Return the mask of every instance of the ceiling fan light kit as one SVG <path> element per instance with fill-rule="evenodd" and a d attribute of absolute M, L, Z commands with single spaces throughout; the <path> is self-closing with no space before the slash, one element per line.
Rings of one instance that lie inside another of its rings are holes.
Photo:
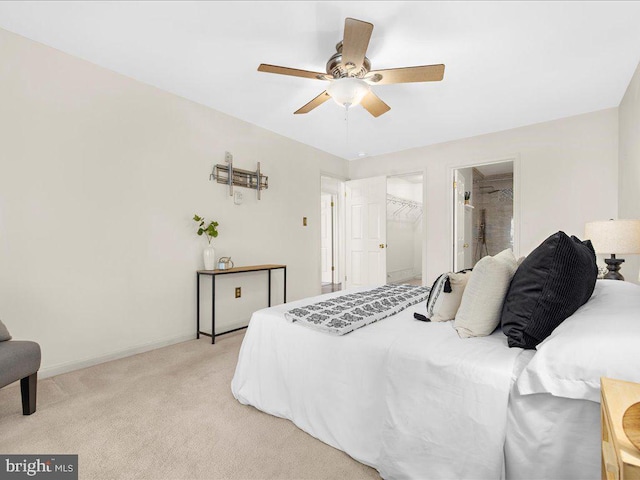
<path fill-rule="evenodd" d="M 373 24 L 351 18 L 346 18 L 343 40 L 336 45 L 336 52 L 326 63 L 326 74 L 322 73 L 266 64 L 261 64 L 257 71 L 332 82 L 328 88 L 298 110 L 293 114 L 306 114 L 331 98 L 339 105 L 348 108 L 360 104 L 373 116 L 377 117 L 387 112 L 391 108 L 371 90 L 371 85 L 382 85 L 417 82 L 442 81 L 444 74 L 443 64 L 389 69 L 372 71 L 370 60 L 365 56 L 373 29 Z"/>
<path fill-rule="evenodd" d="M 345 77 L 333 80 L 327 90 L 327 92 L 337 104 L 346 108 L 360 104 L 362 100 L 371 90 L 370 86 L 362 79 L 351 77 Z"/>

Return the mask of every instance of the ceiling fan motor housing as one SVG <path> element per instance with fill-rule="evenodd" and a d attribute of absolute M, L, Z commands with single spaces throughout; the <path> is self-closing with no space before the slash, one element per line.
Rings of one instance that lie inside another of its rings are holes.
<path fill-rule="evenodd" d="M 360 68 L 356 68 L 356 66 L 351 64 L 343 64 L 342 59 L 342 41 L 336 45 L 336 53 L 329 59 L 326 65 L 326 73 L 336 78 L 343 78 L 347 77 L 364 78 L 367 73 L 371 70 L 371 62 L 365 55 L 363 64 Z"/>

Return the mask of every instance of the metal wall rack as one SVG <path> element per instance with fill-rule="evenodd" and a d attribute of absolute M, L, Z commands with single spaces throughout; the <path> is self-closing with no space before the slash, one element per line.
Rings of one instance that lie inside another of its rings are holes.
<path fill-rule="evenodd" d="M 233 197 L 233 187 L 236 186 L 256 190 L 258 200 L 261 200 L 261 191 L 268 189 L 268 176 L 262 174 L 260 170 L 260 162 L 257 163 L 257 169 L 253 171 L 235 168 L 233 166 L 233 157 L 229 152 L 225 152 L 225 159 L 226 165 L 220 164 L 215 165 L 213 170 L 210 176 L 210 180 L 214 180 L 221 184 L 225 184 L 229 186 L 229 195 Z"/>

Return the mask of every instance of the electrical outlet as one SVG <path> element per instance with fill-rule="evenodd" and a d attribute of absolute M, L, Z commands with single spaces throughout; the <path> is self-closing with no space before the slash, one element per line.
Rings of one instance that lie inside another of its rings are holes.
<path fill-rule="evenodd" d="M 303 217 L 303 226 L 307 226 L 307 217 Z"/>
<path fill-rule="evenodd" d="M 235 290 L 235 298 L 241 298 L 241 287 L 236 287 Z"/>

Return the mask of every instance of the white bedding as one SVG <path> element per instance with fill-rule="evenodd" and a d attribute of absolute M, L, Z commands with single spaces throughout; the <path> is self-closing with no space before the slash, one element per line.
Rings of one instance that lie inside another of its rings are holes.
<path fill-rule="evenodd" d="M 338 295 L 337 293 L 258 311 L 253 315 L 242 346 L 232 386 L 233 394 L 241 403 L 251 405 L 267 413 L 292 420 L 299 427 L 319 439 L 347 453 L 359 461 L 377 469 L 384 478 L 499 478 L 503 476 L 507 402 L 514 378 L 523 366 L 517 360 L 523 351 L 517 348 L 508 348 L 505 336 L 499 331 L 488 337 L 460 339 L 450 323 L 425 323 L 413 319 L 413 311 L 424 311 L 423 303 L 342 337 L 325 334 L 286 322 L 284 312 L 294 307 Z"/>
<path fill-rule="evenodd" d="M 628 282 L 611 280 L 597 280 L 593 295 L 589 301 L 553 331 L 551 335 L 538 345 L 536 354 L 517 380 L 517 389 L 522 394 L 549 393 L 553 396 L 600 402 L 600 376 L 640 382 L 640 317 L 640 286 Z"/>
<path fill-rule="evenodd" d="M 600 464 L 601 458 L 600 404 L 592 401 L 557 397 L 547 393 L 523 395 L 519 394 L 514 386 L 509 405 L 505 449 L 507 479 L 548 480 L 596 480 L 601 478 Z"/>
<path fill-rule="evenodd" d="M 520 375 L 511 394 L 508 412 L 507 438 L 505 448 L 507 478 L 586 480 L 600 478 L 601 435 L 600 430 L 600 377 L 604 376 L 639 382 L 640 351 L 637 346 L 640 341 L 640 286 L 626 282 L 609 280 L 597 280 L 592 298 L 558 327 L 538 346 L 534 356 Z"/>

